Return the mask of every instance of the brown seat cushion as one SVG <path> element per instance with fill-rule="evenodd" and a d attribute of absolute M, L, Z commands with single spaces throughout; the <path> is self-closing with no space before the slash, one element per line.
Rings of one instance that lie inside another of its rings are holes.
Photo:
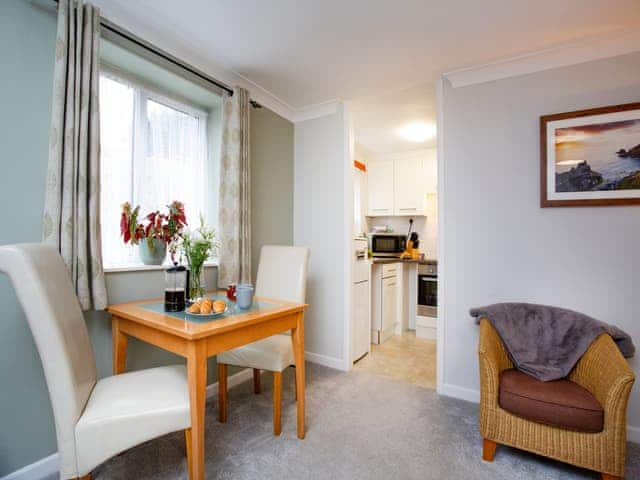
<path fill-rule="evenodd" d="M 499 401 L 500 407 L 515 415 L 533 421 L 572 430 L 593 433 L 602 431 L 604 422 L 604 410 L 594 396 L 588 391 L 576 383 L 566 379 L 544 382 L 514 369 L 510 369 L 501 373 L 500 378 Z"/>

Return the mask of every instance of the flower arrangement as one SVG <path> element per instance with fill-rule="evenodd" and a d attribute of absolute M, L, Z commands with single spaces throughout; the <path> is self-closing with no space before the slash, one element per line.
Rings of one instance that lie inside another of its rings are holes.
<path fill-rule="evenodd" d="M 192 300 L 203 296 L 205 293 L 201 283 L 201 276 L 204 263 L 209 257 L 213 253 L 217 252 L 218 244 L 215 240 L 215 230 L 206 226 L 203 217 L 200 215 L 200 226 L 191 232 L 185 231 L 180 234 L 181 239 L 180 246 L 183 253 L 188 263 L 190 272 L 189 283 L 189 296 Z"/>
<path fill-rule="evenodd" d="M 120 225 L 121 234 L 125 244 L 129 243 L 137 245 L 142 239 L 146 239 L 148 247 L 151 251 L 155 250 L 156 240 L 162 242 L 165 246 L 169 245 L 172 259 L 173 261 L 177 248 L 177 242 L 183 229 L 187 224 L 183 202 L 175 201 L 168 205 L 168 213 L 161 213 L 159 210 L 153 211 L 146 215 L 144 219 L 146 223 L 138 223 L 140 209 L 139 205 L 132 209 L 130 202 L 126 202 L 122 205 L 122 209 Z"/>

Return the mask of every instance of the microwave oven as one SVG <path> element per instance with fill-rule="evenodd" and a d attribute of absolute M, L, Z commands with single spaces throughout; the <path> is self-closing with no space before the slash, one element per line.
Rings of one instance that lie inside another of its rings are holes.
<path fill-rule="evenodd" d="M 406 249 L 407 237 L 406 235 L 385 233 L 372 233 L 370 236 L 370 246 L 373 257 L 399 257 Z"/>

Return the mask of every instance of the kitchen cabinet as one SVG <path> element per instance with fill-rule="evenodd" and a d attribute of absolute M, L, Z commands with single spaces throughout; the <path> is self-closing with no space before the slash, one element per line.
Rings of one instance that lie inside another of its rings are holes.
<path fill-rule="evenodd" d="M 413 215 L 424 215 L 426 207 L 426 196 L 424 166 L 423 160 L 421 154 L 398 159 L 394 161 L 394 213 L 396 216 Z"/>
<path fill-rule="evenodd" d="M 351 360 L 353 363 L 368 353 L 370 349 L 370 304 L 370 286 L 369 281 L 365 280 L 357 283 L 354 283 L 352 287 L 353 309 L 352 347 Z"/>
<path fill-rule="evenodd" d="M 382 328 L 383 332 L 394 331 L 397 320 L 397 277 L 394 276 L 390 278 L 383 278 L 382 283 Z"/>
<path fill-rule="evenodd" d="M 371 271 L 371 264 L 367 255 L 368 247 L 368 243 L 366 239 L 354 239 L 354 246 L 352 300 L 351 347 L 351 361 L 354 362 L 360 359 L 370 351 L 370 345 L 371 319 L 370 315 L 371 305 L 370 279 Z"/>
<path fill-rule="evenodd" d="M 402 265 L 398 263 L 388 264 L 374 265 L 372 296 L 371 343 L 378 344 L 382 343 L 394 334 L 398 320 L 398 292 L 399 272 Z"/>
<path fill-rule="evenodd" d="M 387 216 L 394 215 L 394 184 L 393 180 L 394 170 L 394 162 L 391 160 L 387 161 L 378 161 L 370 162 L 367 166 L 368 212 L 368 216 Z"/>
<path fill-rule="evenodd" d="M 367 165 L 368 185 L 368 216 L 372 217 L 379 216 L 417 216 L 426 214 L 426 200 L 427 190 L 425 153 L 421 151 L 408 152 L 382 160 L 372 161 Z"/>

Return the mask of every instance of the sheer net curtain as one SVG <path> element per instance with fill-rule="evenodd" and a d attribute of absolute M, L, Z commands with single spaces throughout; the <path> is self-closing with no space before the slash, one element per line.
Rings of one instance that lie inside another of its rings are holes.
<path fill-rule="evenodd" d="M 134 174 L 134 196 L 144 212 L 163 207 L 175 200 L 182 200 L 185 205 L 185 212 L 191 228 L 198 226 L 200 214 L 208 221 L 209 214 L 206 204 L 206 193 L 204 185 L 208 185 L 206 126 L 203 115 L 196 116 L 187 114 L 152 100 L 147 100 L 147 117 L 148 127 L 146 139 L 143 140 L 146 151 L 136 166 L 140 170 Z"/>
<path fill-rule="evenodd" d="M 102 183 L 101 206 L 103 258 L 105 268 L 135 264 L 137 259 L 133 248 L 124 245 L 120 237 L 119 222 L 122 202 L 131 199 L 132 188 L 134 108 L 134 90 L 129 86 L 102 75 L 100 81 L 101 115 L 101 173 Z"/>
<path fill-rule="evenodd" d="M 120 208 L 123 201 L 131 201 L 133 205 L 140 205 L 141 216 L 155 209 L 162 210 L 175 199 L 184 202 L 186 215 L 191 228 L 198 226 L 200 214 L 207 224 L 211 224 L 211 214 L 207 199 L 210 170 L 207 165 L 208 157 L 207 113 L 158 93 L 149 91 L 119 74 L 104 69 L 101 78 L 101 103 L 103 107 L 101 115 L 103 190 L 102 194 L 103 242 L 105 268 L 127 267 L 140 264 L 137 249 L 122 243 L 119 228 Z"/>

